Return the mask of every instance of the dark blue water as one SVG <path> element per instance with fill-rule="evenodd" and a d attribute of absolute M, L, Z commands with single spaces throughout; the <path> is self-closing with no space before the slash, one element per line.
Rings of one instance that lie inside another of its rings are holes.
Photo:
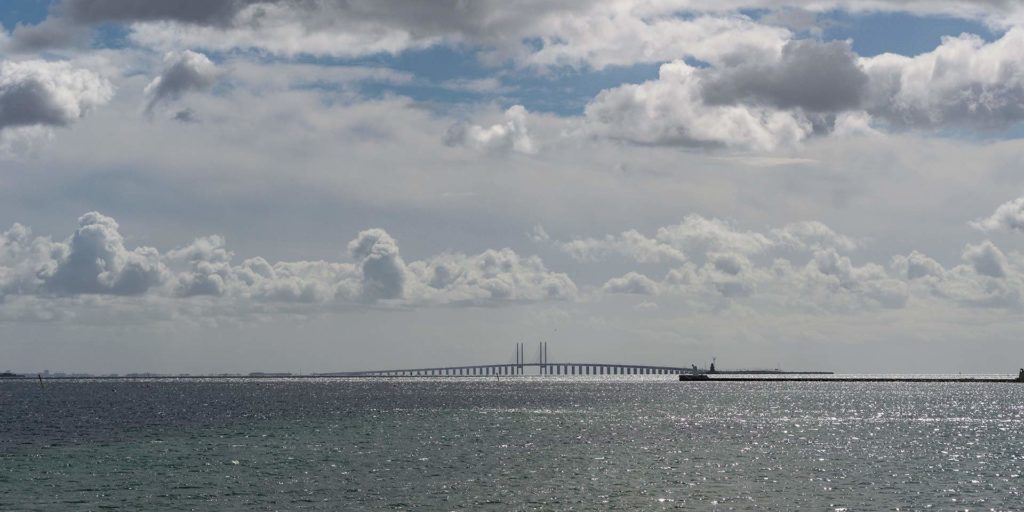
<path fill-rule="evenodd" d="M 698 510 L 955 510 L 1011 510 L 1023 507 L 1021 474 L 1024 466 L 1024 386 L 1011 384 L 835 383 L 682 383 L 663 377 L 562 380 L 543 379 L 463 380 L 50 381 L 43 390 L 36 382 L 0 381 L 0 510 L 594 510 L 675 509 Z"/>

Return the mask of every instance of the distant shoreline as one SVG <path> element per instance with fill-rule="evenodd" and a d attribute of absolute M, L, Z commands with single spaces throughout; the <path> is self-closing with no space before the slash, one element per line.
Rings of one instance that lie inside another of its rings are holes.
<path fill-rule="evenodd" d="M 720 372 L 715 374 L 678 374 L 679 381 L 716 382 L 902 382 L 937 383 L 945 382 L 1014 383 L 1024 382 L 1008 374 L 986 374 L 938 376 L 944 374 L 912 374 L 884 376 L 843 376 L 830 372 Z M 397 379 L 450 380 L 454 379 L 493 380 L 494 375 L 454 375 L 444 376 L 406 375 L 384 376 L 373 375 L 313 374 L 220 375 L 106 375 L 46 376 L 19 374 L 0 377 L 0 381 L 79 381 L 83 380 L 100 381 L 129 381 L 152 380 L 180 381 L 193 380 L 279 380 L 342 379 Z M 599 377 L 595 375 L 572 376 L 540 375 L 501 375 L 502 379 L 533 378 L 562 378 L 569 381 L 576 377 Z M 995 375 L 1007 375 L 1002 378 Z"/>

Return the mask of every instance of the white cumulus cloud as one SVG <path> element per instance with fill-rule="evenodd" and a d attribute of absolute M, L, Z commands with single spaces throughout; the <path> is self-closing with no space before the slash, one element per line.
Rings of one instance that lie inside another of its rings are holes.
<path fill-rule="evenodd" d="M 593 132 L 598 135 L 638 144 L 722 147 L 741 149 L 769 150 L 792 145 L 810 136 L 814 129 L 810 120 L 800 112 L 753 104 L 709 104 L 703 97 L 705 82 L 704 72 L 682 61 L 675 61 L 661 66 L 658 79 L 638 84 L 627 84 L 601 92 L 586 106 L 585 117 Z"/>
<path fill-rule="evenodd" d="M 465 123 L 457 123 L 450 127 L 444 136 L 443 141 L 448 146 L 465 146 L 473 149 L 485 151 L 513 151 L 529 154 L 536 153 L 537 147 L 530 135 L 527 124 L 528 113 L 522 105 L 514 105 L 505 111 L 504 116 L 506 121 L 488 126 Z"/>
<path fill-rule="evenodd" d="M 408 264 L 402 259 L 397 242 L 383 229 L 362 230 L 347 246 L 350 262 L 308 261 L 284 261 L 272 263 L 259 256 L 236 263 L 222 236 L 205 236 L 162 254 L 153 247 L 128 248 L 115 219 L 92 211 L 79 218 L 79 227 L 63 242 L 33 235 L 30 229 L 17 223 L 0 235 L 0 309 L 7 299 L 33 297 L 37 302 L 56 301 L 79 297 L 143 296 L 166 301 L 185 301 L 202 298 L 243 311 L 261 304 L 386 304 L 410 307 L 453 304 L 484 305 L 575 300 L 578 288 L 566 274 L 549 271 L 537 256 L 523 257 L 510 249 L 490 250 L 474 255 L 447 253 Z"/>
<path fill-rule="evenodd" d="M 1024 197 L 1020 197 L 1000 205 L 991 216 L 971 222 L 972 226 L 983 231 L 990 231 L 998 229 L 1004 229 L 1014 231 L 1020 231 L 1024 232 Z"/>
<path fill-rule="evenodd" d="M 862 63 L 869 76 L 870 91 L 865 109 L 875 117 L 899 126 L 934 128 L 957 126 L 988 128 L 1002 128 L 1024 120 L 1024 54 L 1019 50 L 1024 44 L 1024 28 L 1012 28 L 995 41 L 988 43 L 976 35 L 964 34 L 957 37 L 946 37 L 934 51 L 911 57 L 889 54 L 863 59 Z"/>

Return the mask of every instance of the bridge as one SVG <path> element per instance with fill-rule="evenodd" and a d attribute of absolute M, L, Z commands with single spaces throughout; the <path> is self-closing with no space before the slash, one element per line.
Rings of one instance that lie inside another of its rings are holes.
<path fill-rule="evenodd" d="M 316 374 L 322 376 L 361 377 L 441 377 L 482 376 L 551 375 L 579 376 L 596 375 L 649 375 L 672 374 L 702 374 L 708 372 L 693 365 L 687 367 L 683 366 L 632 364 L 601 362 L 550 362 L 548 358 L 547 343 L 541 341 L 536 362 L 525 362 L 525 343 L 516 343 L 515 361 L 493 364 L 429 367 L 324 373 Z"/>

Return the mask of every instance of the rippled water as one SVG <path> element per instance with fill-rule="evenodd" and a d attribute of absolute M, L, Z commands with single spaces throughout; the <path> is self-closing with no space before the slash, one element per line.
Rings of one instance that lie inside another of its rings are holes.
<path fill-rule="evenodd" d="M 0 510 L 400 510 L 557 509 L 818 510 L 1021 509 L 1024 441 L 1024 384 L 835 383 L 679 383 L 666 376 L 577 379 L 430 380 L 82 381 L 48 382 L 43 390 L 36 382 L 0 382 Z"/>

